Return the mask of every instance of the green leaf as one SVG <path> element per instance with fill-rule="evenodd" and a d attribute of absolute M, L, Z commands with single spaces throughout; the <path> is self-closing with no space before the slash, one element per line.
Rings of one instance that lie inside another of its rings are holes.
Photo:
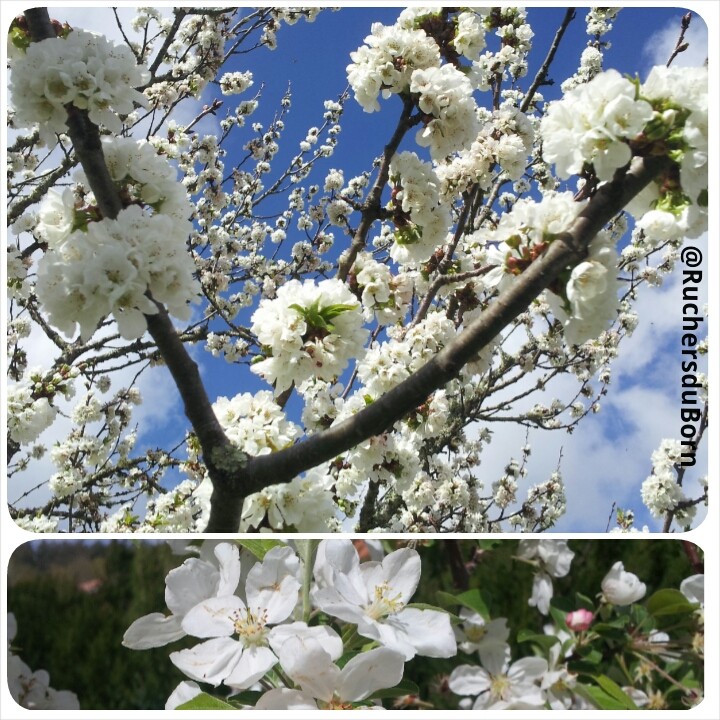
<path fill-rule="evenodd" d="M 517 642 L 530 642 L 534 643 L 540 647 L 545 651 L 549 650 L 553 645 L 560 641 L 558 637 L 550 635 L 536 633 L 526 629 L 523 629 L 518 632 L 517 637 Z"/>
<path fill-rule="evenodd" d="M 458 595 L 454 595 L 443 591 L 437 591 L 436 596 L 439 604 L 443 607 L 449 607 L 457 605 L 470 609 L 478 613 L 486 622 L 490 620 L 490 614 L 478 588 L 474 588 Z"/>
<path fill-rule="evenodd" d="M 17 48 L 26 51 L 29 46 L 31 41 L 28 33 L 20 28 L 16 26 L 11 28 L 9 35 L 9 41 Z"/>
<path fill-rule="evenodd" d="M 379 690 L 371 696 L 374 699 L 392 698 L 407 695 L 419 695 L 420 693 L 419 687 L 413 682 L 404 678 L 399 684 L 391 688 L 383 689 Z"/>
<path fill-rule="evenodd" d="M 567 630 L 566 613 L 551 605 L 549 609 L 551 616 L 560 629 Z"/>
<path fill-rule="evenodd" d="M 256 540 L 254 539 L 237 540 L 239 545 L 247 550 L 260 560 L 262 561 L 267 553 L 274 547 L 284 545 L 282 541 L 271 539 Z"/>
<path fill-rule="evenodd" d="M 336 317 L 347 311 L 355 310 L 359 305 L 341 304 L 336 304 L 330 305 L 320 308 L 319 304 L 320 300 L 316 299 L 309 307 L 304 307 L 296 303 L 289 306 L 301 315 L 308 325 L 317 330 L 332 332 L 335 328 L 331 321 Z"/>
<path fill-rule="evenodd" d="M 593 610 L 595 606 L 593 600 L 587 596 L 582 594 L 577 591 L 575 595 L 577 607 L 586 609 Z"/>
<path fill-rule="evenodd" d="M 690 602 L 679 590 L 671 589 L 663 589 L 654 593 L 648 600 L 646 606 L 649 613 L 654 616 L 659 616 L 679 614 L 692 614 L 700 605 Z"/>
<path fill-rule="evenodd" d="M 583 697 L 594 705 L 599 709 L 604 710 L 623 710 L 627 709 L 623 704 L 603 691 L 600 687 L 583 685 L 577 682 L 573 689 L 577 694 Z"/>
<path fill-rule="evenodd" d="M 622 709 L 626 709 L 630 710 L 639 708 L 637 706 L 630 696 L 616 683 L 612 679 L 605 675 L 600 675 L 595 677 L 595 679 L 604 692 L 606 693 L 616 701 L 622 705 Z"/>
<path fill-rule="evenodd" d="M 236 710 L 236 707 L 224 701 L 214 697 L 206 693 L 201 693 L 187 702 L 180 705 L 175 709 L 180 710 Z"/>
<path fill-rule="evenodd" d="M 263 694 L 263 692 L 246 690 L 232 696 L 232 703 L 235 709 L 245 705 L 252 706 L 254 707 Z"/>

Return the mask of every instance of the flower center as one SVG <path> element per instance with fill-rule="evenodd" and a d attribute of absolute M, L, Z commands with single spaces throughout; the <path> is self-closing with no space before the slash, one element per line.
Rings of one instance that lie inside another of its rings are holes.
<path fill-rule="evenodd" d="M 468 640 L 474 643 L 478 643 L 486 636 L 487 632 L 486 627 L 481 625 L 475 624 L 468 624 L 464 629 L 465 634 Z"/>
<path fill-rule="evenodd" d="M 387 615 L 394 613 L 402 609 L 403 605 L 401 598 L 403 593 L 398 593 L 392 597 L 391 590 L 386 580 L 381 584 L 375 586 L 373 602 L 369 606 L 365 607 L 365 611 L 371 618 L 376 620 Z"/>
<path fill-rule="evenodd" d="M 329 710 L 345 710 L 354 709 L 352 703 L 346 702 L 339 698 L 335 695 L 322 709 Z"/>
<path fill-rule="evenodd" d="M 490 690 L 492 697 L 496 700 L 508 700 L 509 698 L 511 687 L 511 682 L 507 675 L 493 675 Z"/>
<path fill-rule="evenodd" d="M 245 646 L 258 646 L 265 645 L 265 626 L 267 622 L 267 610 L 263 609 L 253 612 L 249 607 L 244 610 L 238 610 L 233 614 L 234 630 L 238 634 L 240 642 Z"/>

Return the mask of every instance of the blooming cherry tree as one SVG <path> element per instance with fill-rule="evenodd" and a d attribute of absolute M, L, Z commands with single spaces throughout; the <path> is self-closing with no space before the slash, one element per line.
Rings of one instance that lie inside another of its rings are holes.
<path fill-rule="evenodd" d="M 607 35 L 622 16 L 616 9 L 567 10 L 548 50 L 537 45 L 533 12 L 518 8 L 408 8 L 392 24 L 370 23 L 362 45 L 347 49 L 347 93 L 328 92 L 314 123 L 294 141 L 287 122 L 296 99 L 290 89 L 268 109 L 261 78 L 247 68 L 247 53 L 267 53 L 319 14 L 320 8 L 143 8 L 121 28 L 118 42 L 68 24 L 37 7 L 15 18 L 10 29 L 8 225 L 8 470 L 11 516 L 25 529 L 124 532 L 275 530 L 446 531 L 547 530 L 567 510 L 562 468 L 529 484 L 529 442 L 498 479 L 481 466 L 499 422 L 534 430 L 573 430 L 607 391 L 621 343 L 640 322 L 633 307 L 642 284 L 659 284 L 676 264 L 684 238 L 697 239 L 707 227 L 708 109 L 707 68 L 656 67 L 643 79 L 603 66 Z M 707 494 L 658 469 L 642 494 L 652 513 L 686 525 Z M 159 377 L 170 378 L 186 414 L 165 434 L 137 425 L 143 396 Z M 340 167 L 343 115 L 351 109 L 382 117 L 384 139 L 356 148 L 360 161 Z M 591 38 L 558 94 L 542 97 L 564 41 L 574 29 Z M 51 350 L 35 358 L 39 342 Z"/>

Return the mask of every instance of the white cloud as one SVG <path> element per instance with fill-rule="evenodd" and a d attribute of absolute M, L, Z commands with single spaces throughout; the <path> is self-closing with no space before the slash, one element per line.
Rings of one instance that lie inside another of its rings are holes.
<path fill-rule="evenodd" d="M 675 47 L 681 30 L 680 21 L 685 11 L 678 8 L 677 17 L 669 21 L 666 25 L 655 32 L 646 40 L 641 53 L 644 63 L 644 78 L 648 74 L 651 68 L 656 65 L 665 65 Z M 703 65 L 708 55 L 708 29 L 704 19 L 693 11 L 689 28 L 685 33 L 684 42 L 690 43 L 688 49 L 677 55 L 673 62 L 673 66 L 682 67 L 695 67 Z"/>
<path fill-rule="evenodd" d="M 678 408 L 682 287 L 679 266 L 660 288 L 641 287 L 636 305 L 640 323 L 633 335 L 622 342 L 617 360 L 612 365 L 612 380 L 607 394 L 601 401 L 601 411 L 582 420 L 572 434 L 561 431 L 531 430 L 529 438 L 532 450 L 528 465 L 528 476 L 521 484 L 521 492 L 530 485 L 546 481 L 560 462 L 561 473 L 566 485 L 567 511 L 554 530 L 560 532 L 604 532 L 615 501 L 619 507 L 634 509 L 640 525 L 647 522 L 639 488 L 651 470 L 650 457 L 663 438 L 679 438 L 680 424 Z M 480 474 L 487 487 L 503 474 L 505 466 L 511 457 L 520 458 L 520 449 L 525 443 L 525 429 L 509 423 L 492 424 L 493 440 L 483 455 Z M 563 377 L 549 387 L 543 397 L 533 396 L 533 401 L 547 402 L 551 397 L 568 398 L 578 384 L 570 377 Z M 696 478 L 707 471 L 703 458 L 708 439 L 699 456 L 697 470 L 688 471 L 685 486 L 689 492 L 697 491 Z M 700 247 L 708 247 L 706 236 L 693 243 Z M 702 303 L 707 296 L 707 282 L 701 288 Z M 659 521 L 649 522 L 651 529 L 660 530 Z"/>

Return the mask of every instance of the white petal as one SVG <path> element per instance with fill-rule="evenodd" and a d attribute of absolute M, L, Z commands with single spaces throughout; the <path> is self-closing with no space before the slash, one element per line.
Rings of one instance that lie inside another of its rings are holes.
<path fill-rule="evenodd" d="M 279 654 L 281 646 L 291 637 L 302 639 L 309 638 L 319 643 L 330 656 L 333 661 L 339 659 L 343 653 L 343 643 L 339 635 L 329 626 L 323 625 L 310 627 L 306 623 L 298 621 L 293 623 L 274 626 L 268 636 L 269 644 L 275 653 Z"/>
<path fill-rule="evenodd" d="M 324 550 L 324 556 L 328 563 L 332 565 L 334 569 L 343 574 L 348 574 L 359 565 L 359 558 L 356 549 L 350 540 L 329 540 L 321 542 L 321 546 Z"/>
<path fill-rule="evenodd" d="M 174 710 L 179 706 L 191 700 L 202 692 L 201 688 L 195 682 L 189 681 L 182 681 L 171 694 L 165 705 L 165 710 Z"/>
<path fill-rule="evenodd" d="M 123 646 L 136 650 L 141 650 L 164 646 L 187 635 L 181 626 L 181 618 L 175 615 L 165 616 L 161 613 L 152 613 L 134 621 L 124 634 L 122 642 Z"/>
<path fill-rule="evenodd" d="M 403 677 L 404 663 L 404 656 L 400 653 L 385 647 L 380 647 L 368 652 L 364 652 L 351 659 L 344 667 L 341 672 L 340 681 L 338 692 L 342 700 L 354 702 L 365 699 L 380 689 L 393 687 L 399 683 Z"/>
<path fill-rule="evenodd" d="M 236 611 L 245 609 L 245 605 L 239 597 L 233 595 L 222 597 L 214 597 L 204 600 L 190 610 L 183 619 L 182 626 L 186 633 L 200 638 L 230 636 L 234 631 L 234 623 L 233 616 Z"/>
<path fill-rule="evenodd" d="M 687 578 L 680 583 L 680 590 L 690 602 L 704 603 L 704 574 L 697 574 Z"/>
<path fill-rule="evenodd" d="M 314 604 L 322 611 L 344 621 L 356 624 L 362 621 L 365 615 L 359 603 L 354 603 L 347 600 L 337 592 L 336 588 L 328 587 L 313 592 L 312 597 Z"/>
<path fill-rule="evenodd" d="M 250 687 L 265 675 L 277 662 L 277 658 L 269 648 L 252 646 L 245 649 L 233 670 L 225 679 L 225 684 L 236 689 L 246 689 Z"/>
<path fill-rule="evenodd" d="M 365 617 L 358 624 L 358 634 L 376 640 L 382 645 L 401 653 L 407 661 L 412 659 L 417 651 L 411 640 L 414 629 L 396 616 L 392 616 L 385 622 L 378 622 Z"/>
<path fill-rule="evenodd" d="M 421 573 L 421 563 L 419 553 L 409 548 L 403 548 L 389 554 L 382 562 L 383 572 L 394 593 L 402 592 L 401 603 L 407 604 L 417 588 Z"/>
<path fill-rule="evenodd" d="M 491 678 L 487 671 L 479 666 L 461 665 L 453 670 L 448 681 L 448 685 L 452 692 L 461 695 L 478 695 L 490 688 L 491 682 Z"/>
<path fill-rule="evenodd" d="M 454 656 L 457 651 L 456 639 L 447 613 L 433 610 L 422 610 L 414 608 L 407 608 L 396 615 L 387 618 L 387 624 L 392 625 L 399 629 L 404 628 L 407 636 L 407 640 L 416 650 L 418 654 L 430 657 L 444 658 Z"/>
<path fill-rule="evenodd" d="M 544 572 L 539 572 L 534 575 L 533 579 L 532 594 L 527 603 L 532 607 L 537 607 L 538 611 L 545 615 L 549 613 L 550 602 L 553 596 L 553 584 L 551 576 Z"/>
<path fill-rule="evenodd" d="M 258 701 L 255 706 L 255 710 L 304 710 L 308 709 L 317 710 L 318 708 L 317 704 L 312 697 L 299 691 L 286 688 L 276 688 L 265 693 Z"/>
<path fill-rule="evenodd" d="M 309 638 L 290 637 L 280 648 L 280 661 L 283 668 L 290 678 L 306 692 L 319 699 L 329 702 L 332 698 L 340 679 L 340 670 L 332 661 L 329 655 L 316 640 Z"/>
<path fill-rule="evenodd" d="M 190 678 L 217 686 L 230 674 L 241 657 L 243 650 L 242 645 L 238 642 L 229 638 L 214 638 L 192 648 L 169 654 L 171 662 Z"/>
<path fill-rule="evenodd" d="M 262 563 L 256 564 L 249 572 L 246 583 L 246 594 L 248 606 L 252 609 L 262 608 L 267 611 L 267 622 L 271 624 L 281 622 L 289 616 L 297 603 L 300 584 L 297 578 L 299 567 L 299 561 L 293 550 L 286 546 L 277 546 L 267 553 Z"/>
<path fill-rule="evenodd" d="M 233 595 L 237 588 L 239 582 L 241 569 L 239 555 L 239 549 L 236 545 L 228 543 L 220 543 L 214 548 L 214 553 L 219 563 L 220 569 L 220 578 L 216 594 L 219 596 L 226 596 Z"/>
<path fill-rule="evenodd" d="M 547 660 L 537 657 L 526 657 L 512 664 L 508 672 L 508 676 L 512 681 L 513 684 L 519 683 L 528 684 L 532 683 L 541 676 L 548 671 Z"/>
<path fill-rule="evenodd" d="M 209 563 L 203 561 L 196 558 L 189 558 L 181 566 L 170 571 L 166 578 L 165 600 L 168 608 L 176 615 L 183 615 L 201 601 L 214 595 L 216 591 L 219 577 L 217 569 Z"/>

